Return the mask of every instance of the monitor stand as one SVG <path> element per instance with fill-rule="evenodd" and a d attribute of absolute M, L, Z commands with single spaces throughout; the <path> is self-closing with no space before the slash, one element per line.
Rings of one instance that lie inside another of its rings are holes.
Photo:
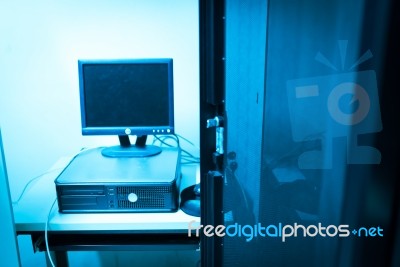
<path fill-rule="evenodd" d="M 134 157 L 148 157 L 156 155 L 161 153 L 161 148 L 157 146 L 151 145 L 146 145 L 147 135 L 138 136 L 134 145 L 131 144 L 130 140 L 128 135 L 119 135 L 120 146 L 113 146 L 102 149 L 102 155 L 106 157 L 114 157 L 112 158 L 127 157 L 129 158 Z"/>

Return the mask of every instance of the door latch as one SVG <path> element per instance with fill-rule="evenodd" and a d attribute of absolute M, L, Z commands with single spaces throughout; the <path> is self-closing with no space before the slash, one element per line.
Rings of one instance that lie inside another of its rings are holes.
<path fill-rule="evenodd" d="M 214 118 L 210 119 L 207 120 L 207 128 L 210 128 L 215 127 L 216 129 L 216 152 L 221 155 L 224 154 L 224 144 L 223 146 L 224 140 L 224 118 L 220 116 L 215 116 Z"/>

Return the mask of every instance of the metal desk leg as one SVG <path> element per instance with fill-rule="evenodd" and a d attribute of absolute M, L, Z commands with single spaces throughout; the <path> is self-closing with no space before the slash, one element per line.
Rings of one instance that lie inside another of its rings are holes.
<path fill-rule="evenodd" d="M 53 250 L 50 254 L 53 262 L 56 267 L 67 267 L 69 266 L 68 259 L 67 251 L 59 251 L 53 252 Z M 53 267 L 49 259 L 47 253 L 46 255 L 46 266 L 49 267 Z"/>

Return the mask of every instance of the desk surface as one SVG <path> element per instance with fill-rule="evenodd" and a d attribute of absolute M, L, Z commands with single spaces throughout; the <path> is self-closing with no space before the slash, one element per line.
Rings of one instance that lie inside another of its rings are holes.
<path fill-rule="evenodd" d="M 15 225 L 17 233 L 44 231 L 48 219 L 48 231 L 78 232 L 83 231 L 106 231 L 110 233 L 114 232 L 118 233 L 125 232 L 136 233 L 134 232 L 147 233 L 183 233 L 188 231 L 188 224 L 192 221 L 200 222 L 200 218 L 191 216 L 186 214 L 180 210 L 172 213 L 102 213 L 80 214 L 67 214 L 59 213 L 56 198 L 56 193 L 54 181 L 57 176 L 70 161 L 73 157 L 65 157 L 56 162 L 45 174 L 32 183 L 18 203 L 13 206 L 14 211 Z M 182 176 L 181 189 L 196 182 L 196 173 L 197 165 L 182 165 Z"/>

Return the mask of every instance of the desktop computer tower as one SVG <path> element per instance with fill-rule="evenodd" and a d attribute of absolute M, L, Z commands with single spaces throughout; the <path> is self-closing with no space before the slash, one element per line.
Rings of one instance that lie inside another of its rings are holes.
<path fill-rule="evenodd" d="M 56 179 L 55 182 L 59 211 L 65 213 L 115 212 L 173 212 L 178 209 L 180 174 L 180 152 L 178 148 L 165 147 L 160 154 L 149 157 L 125 158 L 118 158 L 104 157 L 101 153 L 101 148 L 92 149 L 82 152 L 75 157 L 71 161 Z"/>

